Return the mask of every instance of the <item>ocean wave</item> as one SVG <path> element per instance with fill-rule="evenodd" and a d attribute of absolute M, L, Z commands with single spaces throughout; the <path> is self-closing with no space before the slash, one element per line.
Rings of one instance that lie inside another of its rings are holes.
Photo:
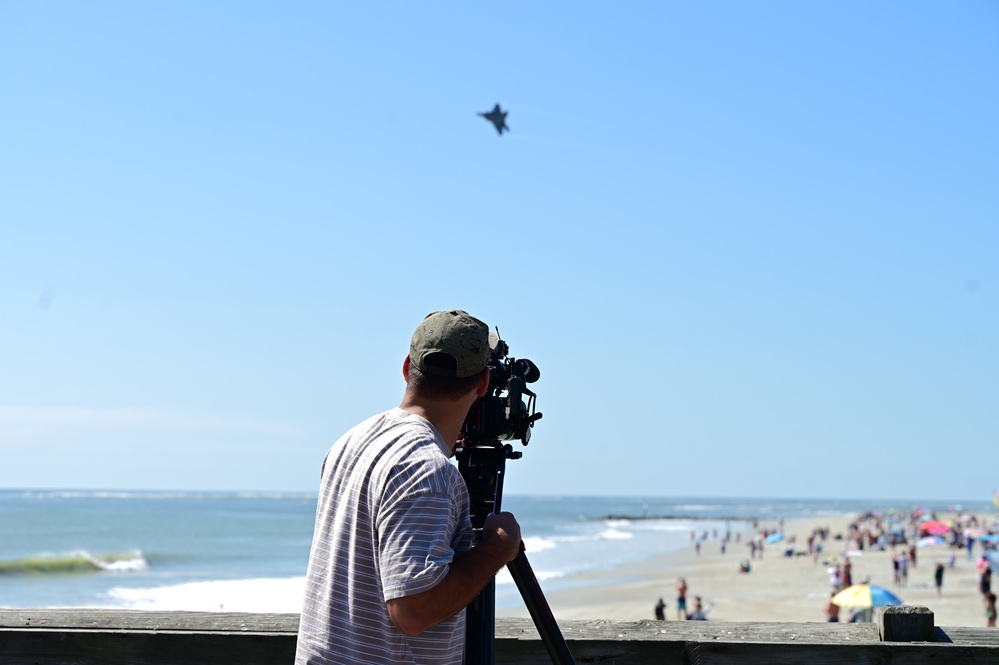
<path fill-rule="evenodd" d="M 526 551 L 533 553 L 553 549 L 557 547 L 557 542 L 551 538 L 535 537 L 524 537 L 523 539 Z"/>
<path fill-rule="evenodd" d="M 156 587 L 133 588 L 116 587 L 108 591 L 113 606 L 125 609 L 165 611 L 213 611 L 268 613 L 300 613 L 305 585 L 305 577 L 290 578 L 264 578 L 233 580 L 217 580 L 192 582 Z"/>
<path fill-rule="evenodd" d="M 705 512 L 723 510 L 725 506 L 718 504 L 678 504 L 673 507 L 673 509 L 678 511 L 699 512 Z"/>
<path fill-rule="evenodd" d="M 629 532 L 616 529 L 607 529 L 595 535 L 597 539 L 608 540 L 619 540 L 632 538 L 633 534 Z"/>
<path fill-rule="evenodd" d="M 538 581 L 548 580 L 563 577 L 564 573 L 560 571 L 532 570 L 533 574 Z M 495 577 L 495 581 L 497 585 L 513 585 L 514 581 L 508 568 L 505 567 L 498 571 Z"/>
<path fill-rule="evenodd" d="M 564 543 L 577 545 L 581 543 L 594 543 L 600 541 L 615 541 L 629 539 L 634 537 L 634 533 L 615 529 L 605 529 L 600 531 L 586 534 L 569 535 L 550 538 L 551 543 L 551 547 L 545 549 L 550 549 Z"/>
<path fill-rule="evenodd" d="M 109 554 L 92 554 L 85 551 L 78 551 L 60 554 L 45 553 L 14 559 L 0 560 L 0 575 L 61 574 L 78 574 L 108 572 L 120 573 L 144 570 L 148 569 L 148 563 L 141 551 Z"/>

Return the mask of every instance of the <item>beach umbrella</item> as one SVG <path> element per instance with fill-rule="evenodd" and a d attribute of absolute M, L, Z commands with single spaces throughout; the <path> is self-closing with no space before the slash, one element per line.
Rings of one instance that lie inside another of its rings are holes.
<path fill-rule="evenodd" d="M 984 556 L 988 563 L 989 567 L 995 572 L 999 572 L 999 551 L 993 551 L 995 550 L 987 552 Z"/>
<path fill-rule="evenodd" d="M 999 542 L 999 535 L 995 534 L 984 534 L 986 535 L 981 535 L 976 538 L 981 542 Z"/>
<path fill-rule="evenodd" d="M 870 608 L 888 605 L 902 605 L 903 601 L 887 589 L 879 586 L 867 584 L 857 584 L 837 593 L 832 599 L 832 603 L 841 606 L 860 608 Z"/>
<path fill-rule="evenodd" d="M 769 544 L 777 542 L 783 540 L 784 536 L 780 533 L 769 534 L 765 539 L 765 542 Z"/>
<path fill-rule="evenodd" d="M 935 520 L 930 520 L 919 525 L 919 533 L 922 534 L 937 535 L 949 532 L 951 528 L 947 525 Z"/>
<path fill-rule="evenodd" d="M 927 536 L 917 541 L 916 546 L 920 548 L 936 545 L 943 544 L 946 542 L 938 536 Z"/>

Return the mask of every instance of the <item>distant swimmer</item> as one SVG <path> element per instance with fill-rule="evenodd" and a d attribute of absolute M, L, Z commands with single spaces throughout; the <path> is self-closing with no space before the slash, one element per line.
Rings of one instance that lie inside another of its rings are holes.
<path fill-rule="evenodd" d="M 502 136 L 503 130 L 510 131 L 505 121 L 508 112 L 501 111 L 500 105 L 497 102 L 492 111 L 485 113 L 479 112 L 478 114 L 493 123 L 499 135 Z"/>

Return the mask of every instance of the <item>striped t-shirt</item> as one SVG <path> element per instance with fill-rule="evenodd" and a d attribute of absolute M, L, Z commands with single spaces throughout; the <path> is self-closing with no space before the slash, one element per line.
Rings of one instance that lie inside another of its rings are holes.
<path fill-rule="evenodd" d="M 447 574 L 454 555 L 470 548 L 472 531 L 466 485 L 457 468 L 449 461 L 450 448 L 428 420 L 396 408 L 361 423 L 341 437 L 328 452 L 324 465 L 297 647 L 296 665 L 384 663 L 461 664 L 464 639 L 464 611 L 415 637 L 407 636 L 392 623 L 386 608 L 386 600 L 417 594 L 435 587 Z"/>

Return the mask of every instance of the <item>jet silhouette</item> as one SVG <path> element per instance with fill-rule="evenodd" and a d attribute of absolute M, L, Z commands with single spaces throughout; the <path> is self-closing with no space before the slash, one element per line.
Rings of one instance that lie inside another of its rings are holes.
<path fill-rule="evenodd" d="M 499 135 L 502 136 L 503 130 L 510 131 L 505 121 L 508 112 L 501 111 L 499 103 L 494 106 L 493 110 L 487 113 L 478 112 L 477 114 L 485 118 L 489 121 L 493 123 Z"/>

